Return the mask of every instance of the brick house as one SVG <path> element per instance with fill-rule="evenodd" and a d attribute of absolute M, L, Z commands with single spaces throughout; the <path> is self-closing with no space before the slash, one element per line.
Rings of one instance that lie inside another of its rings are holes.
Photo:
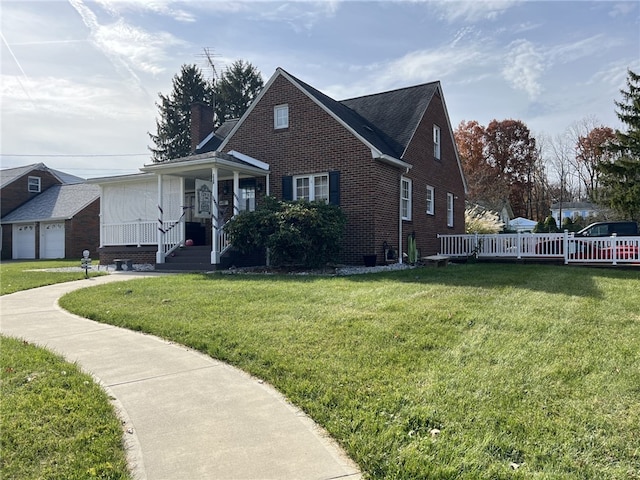
<path fill-rule="evenodd" d="M 192 138 L 194 154 L 185 158 L 144 166 L 141 174 L 124 177 L 110 177 L 94 180 L 103 188 L 102 237 L 101 261 L 126 254 L 125 246 L 132 255 L 148 247 L 148 258 L 158 264 L 171 263 L 186 239 L 204 247 L 213 265 L 225 265 L 226 244 L 223 228 L 224 221 L 240 211 L 254 208 L 266 194 L 285 200 L 321 200 L 340 205 L 348 219 L 341 253 L 343 263 L 361 264 L 365 255 L 376 255 L 378 264 L 386 262 L 385 248 L 395 251 L 394 260 L 402 261 L 411 234 L 422 256 L 437 253 L 438 247 L 437 234 L 464 233 L 464 203 L 466 187 L 440 83 L 434 82 L 337 102 L 279 67 L 244 115 L 212 132 L 212 115 L 200 104 L 192 107 Z M 148 232 L 146 238 L 123 238 L 127 218 L 131 229 Z M 142 207 L 136 199 L 155 198 Z M 124 198 L 126 205 L 114 206 Z"/>
<path fill-rule="evenodd" d="M 41 163 L 20 167 L 0 170 L 1 183 L 0 190 L 2 237 L 2 259 L 81 258 L 84 248 L 96 253 L 99 242 L 99 188 L 94 185 L 83 184 L 84 179 L 52 169 Z"/>

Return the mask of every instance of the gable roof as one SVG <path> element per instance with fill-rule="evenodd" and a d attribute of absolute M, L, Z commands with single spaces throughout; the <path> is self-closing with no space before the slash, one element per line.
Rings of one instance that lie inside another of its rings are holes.
<path fill-rule="evenodd" d="M 430 83 L 344 100 L 341 103 L 357 113 L 371 124 L 376 126 L 384 135 L 397 158 L 402 158 L 406 149 L 409 144 L 433 97 L 439 88 L 439 81 Z"/>
<path fill-rule="evenodd" d="M 100 197 L 100 186 L 80 183 L 65 185 L 54 185 L 11 212 L 2 219 L 2 223 L 20 223 L 38 221 L 66 220 L 71 218 L 91 203 Z"/>
<path fill-rule="evenodd" d="M 273 75 L 236 124 L 217 148 L 221 151 L 239 128 L 274 82 L 280 76 L 284 77 L 346 128 L 357 138 L 371 149 L 372 158 L 403 168 L 410 169 L 413 165 L 403 160 L 404 154 L 412 139 L 434 95 L 438 94 L 441 98 L 444 109 L 450 140 L 454 147 L 455 158 L 466 194 L 468 188 L 458 153 L 448 112 L 439 81 L 399 89 L 345 100 L 338 102 L 278 67 Z"/>
<path fill-rule="evenodd" d="M 84 182 L 84 179 L 70 174 L 49 168 L 43 163 L 33 164 L 19 167 L 9 168 L 0 170 L 0 188 L 2 188 L 16 180 L 30 173 L 40 171 L 48 171 L 63 184 L 75 184 Z"/>
<path fill-rule="evenodd" d="M 229 140 L 242 124 L 278 77 L 282 76 L 295 86 L 330 115 L 350 131 L 361 141 L 370 148 L 374 157 L 404 168 L 411 168 L 411 165 L 398 158 L 396 150 L 391 144 L 393 140 L 377 127 L 350 108 L 326 95 L 291 75 L 279 66 L 273 75 L 219 147 L 220 150 L 224 149 Z"/>

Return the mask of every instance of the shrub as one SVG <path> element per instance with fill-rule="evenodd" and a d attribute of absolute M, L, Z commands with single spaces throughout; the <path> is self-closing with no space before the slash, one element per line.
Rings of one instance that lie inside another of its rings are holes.
<path fill-rule="evenodd" d="M 271 263 L 275 265 L 300 265 L 306 267 L 316 268 L 338 259 L 340 244 L 346 222 L 343 212 L 339 207 L 321 202 L 283 202 L 270 197 L 254 212 L 243 212 L 230 221 L 226 229 L 234 246 L 246 253 L 256 249 L 269 248 Z"/>
<path fill-rule="evenodd" d="M 503 229 L 504 225 L 498 214 L 492 211 L 483 209 L 476 205 L 465 210 L 465 227 L 466 233 L 490 234 L 499 232 Z"/>

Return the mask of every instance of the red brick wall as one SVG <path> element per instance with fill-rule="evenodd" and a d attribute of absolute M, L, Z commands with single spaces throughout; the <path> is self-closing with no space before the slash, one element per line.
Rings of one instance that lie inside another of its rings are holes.
<path fill-rule="evenodd" d="M 379 264 L 383 259 L 383 241 L 397 249 L 399 242 L 399 212 L 400 178 L 405 171 L 371 158 L 371 150 L 327 113 L 282 76 L 278 76 L 225 147 L 225 151 L 236 150 L 270 164 L 270 194 L 282 199 L 282 176 L 340 171 L 340 190 L 341 206 L 348 220 L 343 246 L 343 263 L 362 264 L 362 255 L 376 253 Z M 461 233 L 464 228 L 464 190 L 442 102 L 437 96 L 432 102 L 410 145 L 403 160 L 413 164 L 413 169 L 405 176 L 413 181 L 413 213 L 411 222 L 403 222 L 403 251 L 406 251 L 406 235 L 415 230 L 417 245 L 423 255 L 436 253 L 438 249 L 436 233 Z M 289 104 L 289 128 L 275 130 L 273 124 L 273 108 L 281 104 Z M 446 192 L 456 195 L 454 229 L 446 226 Z M 435 122 L 441 129 L 441 161 L 433 159 L 432 127 Z M 435 187 L 436 216 L 427 216 L 425 210 L 427 184 Z"/>
<path fill-rule="evenodd" d="M 464 187 L 456 157 L 455 146 L 451 138 L 443 103 L 437 94 L 432 100 L 407 150 L 403 159 L 414 166 L 406 176 L 412 180 L 413 194 L 412 222 L 404 222 L 406 250 L 406 234 L 415 230 L 417 246 L 423 256 L 437 253 L 439 248 L 437 234 L 453 234 L 464 233 Z M 434 157 L 433 124 L 440 126 L 441 132 L 441 155 L 439 161 Z M 447 227 L 447 193 L 454 194 L 454 228 Z M 426 215 L 426 185 L 434 186 L 434 215 Z"/>
<path fill-rule="evenodd" d="M 3 260 L 12 258 L 12 225 L 2 225 L 2 246 L 1 259 Z"/>
<path fill-rule="evenodd" d="M 125 247 L 114 246 L 112 247 L 105 247 L 99 248 L 99 257 L 101 265 L 110 265 L 114 263 L 114 259 L 131 259 L 133 264 L 150 264 L 155 265 L 156 259 L 157 246 Z"/>
<path fill-rule="evenodd" d="M 340 171 L 340 187 L 341 205 L 348 221 L 342 250 L 344 263 L 362 263 L 363 254 L 377 253 L 381 261 L 382 240 L 394 235 L 397 240 L 397 213 L 393 222 L 388 222 L 398 210 L 397 191 L 390 195 L 387 179 L 393 177 L 399 178 L 398 171 L 371 158 L 370 150 L 321 108 L 281 76 L 277 78 L 248 117 L 225 147 L 225 151 L 233 149 L 270 164 L 270 194 L 282 199 L 282 176 Z M 273 107 L 281 104 L 289 104 L 289 128 L 273 130 Z"/>
<path fill-rule="evenodd" d="M 0 191 L 0 216 L 3 217 L 18 207 L 40 193 L 30 193 L 28 190 L 28 177 L 40 177 L 41 181 L 41 188 L 40 192 L 43 192 L 50 187 L 61 183 L 58 179 L 49 172 L 44 170 L 34 170 L 15 180 Z"/>
<path fill-rule="evenodd" d="M 78 259 L 82 258 L 82 252 L 86 249 L 90 251 L 90 257 L 94 258 L 98 256 L 98 249 L 100 241 L 99 235 L 100 231 L 99 219 L 100 207 L 100 199 L 97 199 L 80 212 L 72 219 L 65 222 L 65 257 L 72 259 L 76 258 Z"/>

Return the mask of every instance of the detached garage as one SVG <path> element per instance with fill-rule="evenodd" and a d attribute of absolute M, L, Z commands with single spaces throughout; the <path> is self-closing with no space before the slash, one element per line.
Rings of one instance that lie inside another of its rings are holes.
<path fill-rule="evenodd" d="M 83 250 L 87 249 L 95 253 L 99 245 L 100 188 L 96 185 L 78 184 L 53 186 L 2 218 L 2 229 L 5 236 L 4 246 L 10 243 L 11 259 L 30 259 L 81 258 Z"/>

